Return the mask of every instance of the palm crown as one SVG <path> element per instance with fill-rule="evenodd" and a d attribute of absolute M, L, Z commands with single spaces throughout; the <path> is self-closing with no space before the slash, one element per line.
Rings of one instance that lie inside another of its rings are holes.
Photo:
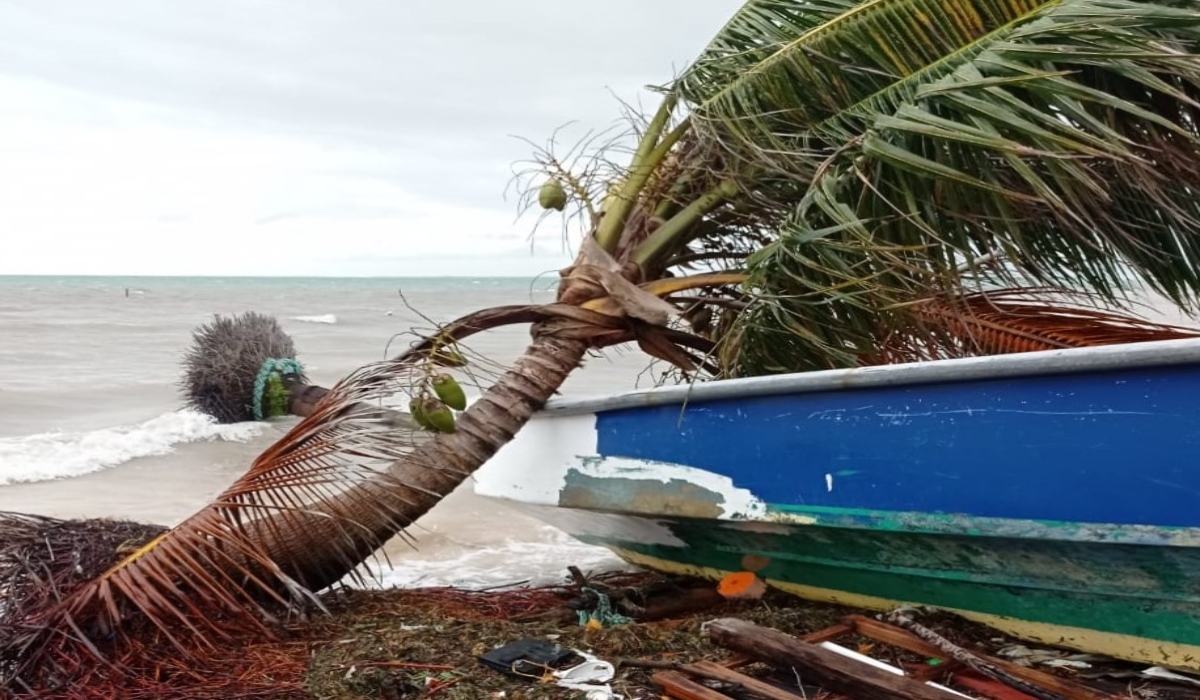
<path fill-rule="evenodd" d="M 676 261 L 713 260 L 748 271 L 746 313 L 724 315 L 725 373 L 749 374 L 851 364 L 899 348 L 954 353 L 987 351 L 962 336 L 980 306 L 971 294 L 1004 287 L 1085 292 L 1121 306 L 1131 283 L 1143 283 L 1190 312 L 1195 300 L 1200 233 L 1200 18 L 1188 2 L 983 0 L 751 0 L 729 21 L 688 70 L 670 87 L 658 120 L 671 110 L 686 114 L 672 131 L 652 121 L 618 198 L 597 223 L 598 240 L 616 255 L 638 262 L 651 278 Z M 1041 313 L 1060 313 L 1062 298 L 1040 295 Z M 1084 314 L 1085 325 L 1120 320 Z M 1027 319 L 1038 304 L 1024 303 L 1021 310 Z"/>

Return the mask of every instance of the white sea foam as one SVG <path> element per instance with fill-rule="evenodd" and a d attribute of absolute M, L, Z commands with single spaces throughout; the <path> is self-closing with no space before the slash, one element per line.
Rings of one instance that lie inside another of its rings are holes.
<path fill-rule="evenodd" d="M 338 317 L 334 314 L 322 314 L 320 315 L 315 315 L 299 316 L 289 317 L 294 321 L 306 323 L 329 324 L 338 324 Z"/>
<path fill-rule="evenodd" d="M 393 560 L 391 568 L 382 562 L 368 565 L 372 579 L 367 581 L 370 587 L 392 588 L 451 586 L 469 589 L 483 589 L 513 584 L 544 585 L 561 582 L 569 576 L 566 567 L 573 564 L 585 572 L 603 572 L 632 569 L 630 565 L 605 548 L 583 544 L 554 528 L 547 526 L 531 540 L 509 540 L 500 545 L 472 548 L 453 557 L 415 557 L 399 561 Z"/>
<path fill-rule="evenodd" d="M 21 437 L 0 439 L 0 485 L 73 477 L 115 466 L 136 458 L 170 453 L 177 444 L 201 441 L 222 440 L 243 442 L 262 434 L 264 423 L 243 423 L 219 425 L 210 417 L 197 412 L 184 410 L 165 414 L 139 424 L 108 428 L 86 432 L 50 432 Z"/>

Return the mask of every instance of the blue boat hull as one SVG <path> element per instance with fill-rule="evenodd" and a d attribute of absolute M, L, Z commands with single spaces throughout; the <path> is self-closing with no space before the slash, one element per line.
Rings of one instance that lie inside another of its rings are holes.
<path fill-rule="evenodd" d="M 553 405 L 480 473 L 479 492 L 523 503 L 580 539 L 610 547 L 630 560 L 660 568 L 716 574 L 752 568 L 772 583 L 815 598 L 865 605 L 927 604 L 970 614 L 1026 636 L 1149 661 L 1194 667 L 1200 658 L 1200 429 L 1200 343 L 1192 340 L 718 382 Z"/>

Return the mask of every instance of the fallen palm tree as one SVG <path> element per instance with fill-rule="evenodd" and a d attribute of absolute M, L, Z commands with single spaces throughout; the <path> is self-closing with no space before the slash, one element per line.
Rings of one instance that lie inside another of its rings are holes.
<path fill-rule="evenodd" d="M 1129 307 L 1121 287 L 1132 277 L 1189 311 L 1200 293 L 1200 168 L 1200 18 L 1186 3 L 1169 1 L 840 0 L 822 3 L 752 0 L 743 6 L 679 80 L 664 88 L 661 108 L 636 130 L 637 145 L 628 164 L 614 165 L 606 153 L 539 157 L 530 196 L 552 179 L 544 205 L 582 218 L 586 231 L 576 264 L 563 271 L 555 303 L 485 310 L 454 322 L 392 361 L 366 367 L 340 383 L 214 503 L 43 611 L 9 644 L 14 664 L 3 682 L 34 687 L 69 681 L 71 670 L 127 641 L 125 624 L 136 618 L 156 627 L 184 654 L 220 643 L 222 637 L 319 604 L 313 593 L 352 573 L 381 544 L 411 524 L 505 444 L 591 351 L 629 341 L 692 376 L 745 376 L 851 365 L 891 354 L 971 355 L 990 345 L 1029 341 L 1041 318 L 1055 317 L 1050 343 L 1063 342 L 1064 304 L 1023 312 L 1019 325 L 974 313 L 964 300 L 982 293 L 973 259 L 1003 259 L 988 271 L 985 288 L 1043 286 L 1085 290 L 1117 310 Z M 444 432 L 389 426 L 371 406 L 391 396 L 422 397 L 439 368 L 439 352 L 480 330 L 513 323 L 530 323 L 532 339 L 526 351 Z M 1147 327 L 1133 322 L 1125 330 L 1144 339 Z M 1123 325 L 1115 320 L 1103 335 L 1113 341 Z M 1076 313 L 1080 327 L 1096 322 Z"/>

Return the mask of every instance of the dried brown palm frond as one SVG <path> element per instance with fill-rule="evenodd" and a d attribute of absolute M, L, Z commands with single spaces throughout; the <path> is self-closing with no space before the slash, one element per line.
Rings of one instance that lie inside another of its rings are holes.
<path fill-rule="evenodd" d="M 1130 314 L 1072 303 L 1077 296 L 1060 290 L 1034 289 L 1006 289 L 965 295 L 955 298 L 936 298 L 912 304 L 908 309 L 920 323 L 921 333 L 904 332 L 891 335 L 880 342 L 880 353 L 867 364 L 917 361 L 969 355 L 991 355 L 1200 337 L 1200 329 L 1153 322 Z"/>
<path fill-rule="evenodd" d="M 260 627 L 280 609 L 298 612 L 316 601 L 311 593 L 339 579 L 410 521 L 400 518 L 405 506 L 427 489 L 418 484 L 401 484 L 387 472 L 388 465 L 410 454 L 427 436 L 382 420 L 369 404 L 406 385 L 413 363 L 391 363 L 367 367 L 338 385 L 329 401 L 255 461 L 249 472 L 206 508 L 106 570 L 91 573 L 90 581 L 43 610 L 40 619 L 27 619 L 17 638 L 5 640 L 3 653 L 10 658 L 12 677 L 0 680 L 42 688 L 64 681 L 63 672 L 87 664 L 89 655 L 102 658 L 107 641 L 129 617 L 143 617 L 182 650 L 215 642 L 229 626 Z"/>

